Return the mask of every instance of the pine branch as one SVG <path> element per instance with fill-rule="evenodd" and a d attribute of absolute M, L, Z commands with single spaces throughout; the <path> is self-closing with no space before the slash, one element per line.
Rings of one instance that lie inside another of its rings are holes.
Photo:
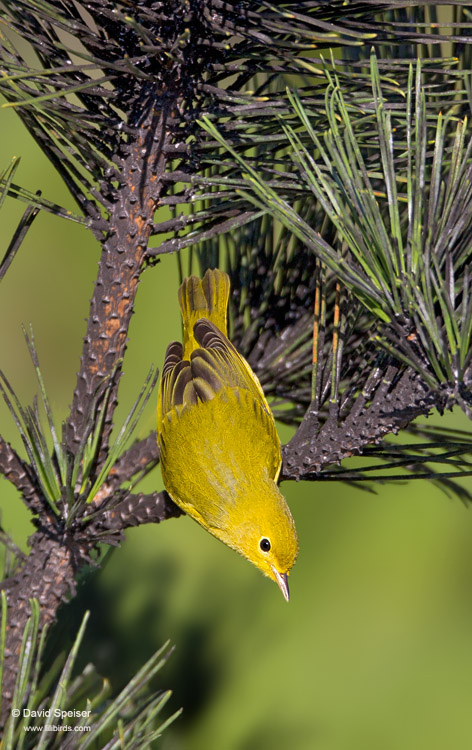
<path fill-rule="evenodd" d="M 167 492 L 163 491 L 146 494 L 130 494 L 123 500 L 103 515 L 103 527 L 114 532 L 124 530 L 128 527 L 132 527 L 147 523 L 159 523 L 170 518 L 178 517 L 184 513 L 174 504 Z"/>
<path fill-rule="evenodd" d="M 86 544 L 77 542 L 72 535 L 59 532 L 51 528 L 41 527 L 29 540 L 31 550 L 24 563 L 15 575 L 0 585 L 7 593 L 8 601 L 12 603 L 9 608 L 9 625 L 5 642 L 2 691 L 4 718 L 6 718 L 6 710 L 11 703 L 17 675 L 18 657 L 25 624 L 30 612 L 30 599 L 37 599 L 40 607 L 40 629 L 55 620 L 58 608 L 75 589 L 75 577 L 90 549 Z"/>
<path fill-rule="evenodd" d="M 91 302 L 88 324 L 74 398 L 65 433 L 66 445 L 71 454 L 75 455 L 87 425 L 90 421 L 94 397 L 103 378 L 113 373 L 113 390 L 108 401 L 102 436 L 98 468 L 105 457 L 112 425 L 113 414 L 117 401 L 117 391 L 121 370 L 120 364 L 126 348 L 127 334 L 152 225 L 152 219 L 162 188 L 161 177 L 166 167 L 166 158 L 161 147 L 171 139 L 173 112 L 167 105 L 161 112 L 149 114 L 123 162 L 121 187 L 110 219 L 108 236 L 104 242 L 95 290 Z"/>
<path fill-rule="evenodd" d="M 378 381 L 372 394 L 366 392 L 358 397 L 349 414 L 340 422 L 339 417 L 339 410 L 334 403 L 326 420 L 320 425 L 317 409 L 309 409 L 299 429 L 288 445 L 283 448 L 283 466 L 281 479 L 314 479 L 324 466 L 338 462 L 347 457 L 360 454 L 366 445 L 378 443 L 388 433 L 396 433 L 419 415 L 427 415 L 436 403 L 429 390 L 413 370 L 407 370 L 400 374 L 398 367 L 391 366 Z"/>
<path fill-rule="evenodd" d="M 34 475 L 29 465 L 21 459 L 11 446 L 0 436 L 0 473 L 14 485 L 21 494 L 28 509 L 34 514 L 40 516 L 49 513 L 49 509 L 44 502 L 41 494 L 36 484 Z"/>
<path fill-rule="evenodd" d="M 160 452 L 157 440 L 156 433 L 152 432 L 147 438 L 135 441 L 129 448 L 122 453 L 110 471 L 106 484 L 104 486 L 104 496 L 111 496 L 124 482 L 132 480 L 138 474 L 143 476 L 153 469 L 158 463 Z"/>

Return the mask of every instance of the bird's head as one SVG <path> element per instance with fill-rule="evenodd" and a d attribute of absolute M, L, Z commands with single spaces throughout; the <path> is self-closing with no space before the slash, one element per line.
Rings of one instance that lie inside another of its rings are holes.
<path fill-rule="evenodd" d="M 245 557 L 278 585 L 285 599 L 289 601 L 288 575 L 296 560 L 298 552 L 298 540 L 294 522 L 287 504 L 274 481 L 264 483 L 261 488 L 252 491 L 244 504 L 244 508 L 239 507 L 238 516 L 230 525 L 229 534 L 224 532 L 217 534 L 222 540 Z"/>

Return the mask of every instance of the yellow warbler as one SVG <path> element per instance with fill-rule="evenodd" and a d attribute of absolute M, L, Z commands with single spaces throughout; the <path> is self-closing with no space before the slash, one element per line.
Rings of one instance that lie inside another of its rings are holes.
<path fill-rule="evenodd" d="M 161 465 L 164 484 L 174 502 L 212 534 L 241 554 L 277 583 L 288 602 L 289 596 L 287 576 L 297 557 L 298 543 L 295 526 L 287 504 L 277 485 L 281 464 L 281 448 L 273 417 L 258 379 L 246 361 L 227 338 L 226 318 L 230 284 L 228 275 L 218 270 L 208 270 L 202 280 L 193 275 L 184 280 L 179 290 L 179 300 L 184 326 L 184 343 L 173 342 L 167 348 L 158 397 L 158 438 L 161 450 Z"/>

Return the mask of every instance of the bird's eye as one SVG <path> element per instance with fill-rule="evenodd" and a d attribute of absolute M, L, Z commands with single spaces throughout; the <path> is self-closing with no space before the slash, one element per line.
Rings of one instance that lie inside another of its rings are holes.
<path fill-rule="evenodd" d="M 260 549 L 264 552 L 269 552 L 271 548 L 271 544 L 268 538 L 262 538 L 260 541 Z"/>

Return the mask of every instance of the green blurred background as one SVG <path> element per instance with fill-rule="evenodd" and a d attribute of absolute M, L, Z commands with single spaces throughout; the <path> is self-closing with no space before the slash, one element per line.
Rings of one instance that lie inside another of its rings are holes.
<path fill-rule="evenodd" d="M 472 516 L 458 500 L 449 498 L 426 482 L 381 485 L 373 495 L 335 483 L 283 484 L 300 535 L 300 555 L 291 577 L 292 601 L 287 605 L 274 584 L 186 517 L 128 531 L 125 543 L 109 555 L 101 569 L 84 574 L 77 598 L 62 611 L 56 643 L 76 631 L 84 608 L 93 612 L 81 654 L 82 664 L 93 661 L 118 689 L 167 638 L 177 647 L 159 678 L 162 688 L 172 688 L 171 711 L 183 706 L 185 712 L 161 740 L 163 750 L 280 750 L 439 750 L 472 748 L 471 692 L 472 686 Z M 71 401 L 100 248 L 84 227 L 41 213 L 4 280 L 0 297 L 1 365 L 23 401 L 30 401 L 37 388 L 20 325 L 33 323 L 41 365 L 58 420 L 64 419 Z M 168 257 L 144 274 L 131 327 L 116 423 L 121 422 L 139 391 L 151 363 L 161 365 L 166 344 L 181 335 L 176 296 L 178 281 L 175 257 Z M 44 197 L 75 209 L 62 184 L 10 109 L 1 113 L 1 167 L 15 155 L 23 157 L 15 181 L 31 190 L 42 189 Z M 31 529 L 25 509 L 9 483 L 1 479 L 2 525 L 25 550 Z M 1 214 L 2 249 L 6 247 L 24 207 L 10 199 Z M 0 412 L 1 431 L 21 450 L 10 416 L 2 404 Z M 154 425 L 154 404 L 150 404 L 137 434 L 146 436 Z M 146 491 L 163 488 L 158 470 L 142 484 Z M 469 423 L 460 413 L 447 416 L 448 424 L 468 428 Z M 288 440 L 289 430 L 280 428 L 281 439 Z"/>

